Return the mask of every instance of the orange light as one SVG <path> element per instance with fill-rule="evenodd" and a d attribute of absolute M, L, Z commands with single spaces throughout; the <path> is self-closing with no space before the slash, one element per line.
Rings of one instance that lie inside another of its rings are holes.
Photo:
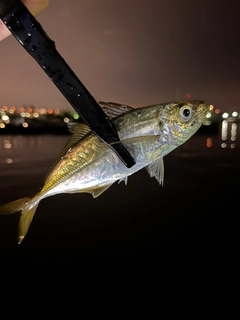
<path fill-rule="evenodd" d="M 219 114 L 220 113 L 220 109 L 216 109 L 215 112 L 215 114 Z"/>
<path fill-rule="evenodd" d="M 212 148 L 212 138 L 207 138 L 206 143 L 206 147 L 210 148 L 211 146 Z"/>
<path fill-rule="evenodd" d="M 8 108 L 7 106 L 3 106 L 3 108 L 2 108 L 5 112 L 6 110 L 7 112 Z"/>
<path fill-rule="evenodd" d="M 55 114 L 60 114 L 60 110 L 58 109 L 56 109 L 54 110 Z"/>
<path fill-rule="evenodd" d="M 24 112 L 25 110 L 25 108 L 21 107 L 19 109 L 20 112 Z"/>
<path fill-rule="evenodd" d="M 210 105 L 209 108 L 210 111 L 214 109 L 214 106 L 212 105 Z"/>
<path fill-rule="evenodd" d="M 27 112 L 32 113 L 33 109 L 32 111 L 32 108 L 27 108 Z"/>
<path fill-rule="evenodd" d="M 48 111 L 44 108 L 41 108 L 40 110 L 40 114 L 46 114 L 47 112 Z"/>
<path fill-rule="evenodd" d="M 53 114 L 53 110 L 52 109 L 48 109 L 47 113 L 48 111 L 48 114 Z"/>

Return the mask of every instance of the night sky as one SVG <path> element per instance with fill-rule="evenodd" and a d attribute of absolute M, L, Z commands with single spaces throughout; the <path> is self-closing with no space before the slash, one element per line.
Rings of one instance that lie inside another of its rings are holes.
<path fill-rule="evenodd" d="M 96 100 L 111 101 L 128 104 L 135 107 L 158 103 L 185 99 L 186 93 L 191 93 L 191 99 L 202 99 L 218 108 L 226 110 L 240 110 L 240 21 L 239 16 L 240 2 L 232 0 L 203 0 L 199 1 L 183 0 L 162 1 L 158 0 L 90 0 L 86 1 L 66 0 L 49 0 L 49 8 L 36 17 L 51 39 L 55 41 L 57 49 Z M 0 42 L 0 68 L 1 72 L 0 105 L 21 107 L 23 104 L 49 108 L 71 109 L 67 101 L 36 63 L 12 36 Z"/>

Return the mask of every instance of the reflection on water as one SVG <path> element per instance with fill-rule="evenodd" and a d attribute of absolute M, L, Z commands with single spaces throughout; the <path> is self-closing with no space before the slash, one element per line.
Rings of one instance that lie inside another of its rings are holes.
<path fill-rule="evenodd" d="M 237 128 L 238 124 L 234 122 L 228 122 L 227 120 L 223 120 L 222 122 L 221 131 L 221 139 L 223 142 L 221 143 L 221 147 L 223 148 L 227 148 L 228 146 L 233 149 L 234 148 L 236 147 L 237 133 Z"/>
<path fill-rule="evenodd" d="M 216 136 L 206 138 L 206 147 L 209 148 L 213 147 L 215 142 L 216 143 L 215 147 L 219 147 L 223 149 L 228 149 L 226 148 L 232 149 L 239 148 L 239 144 L 238 142 L 240 138 L 238 135 L 238 131 L 239 122 L 235 122 L 224 119 L 219 126 L 220 126 L 220 134 Z"/>
<path fill-rule="evenodd" d="M 159 184 L 154 180 L 150 180 L 145 169 L 133 176 L 126 190 L 124 184 L 113 186 L 110 190 L 94 200 L 89 194 L 74 195 L 64 195 L 43 201 L 35 218 L 28 237 L 30 246 L 44 244 L 47 248 L 50 244 L 58 246 L 85 246 L 88 251 L 90 247 L 99 248 L 97 252 L 109 241 L 114 244 L 125 243 L 128 251 L 132 241 L 132 246 L 150 243 L 163 243 L 164 237 L 174 244 L 168 252 L 172 252 L 181 237 L 185 239 L 185 228 L 179 234 L 176 230 L 189 222 L 187 230 L 191 230 L 181 246 L 181 250 L 194 239 L 199 223 L 199 218 L 203 219 L 196 237 L 200 237 L 209 231 L 210 235 L 221 218 L 224 227 L 227 220 L 235 219 L 234 207 L 239 191 L 239 143 L 236 125 L 229 124 L 225 136 L 226 140 L 222 141 L 222 126 L 227 126 L 222 123 L 217 134 L 195 134 L 191 139 L 175 150 L 166 157 L 166 182 L 163 188 L 159 188 Z M 68 136 L 48 135 L 0 135 L 0 203 L 4 203 L 34 194 L 39 190 L 50 167 L 68 139 Z M 17 225 L 18 218 L 14 216 L 9 218 L 1 217 L 1 239 L 5 241 L 15 241 L 14 229 L 12 225 L 12 218 Z M 220 147 L 223 142 L 229 145 L 229 141 L 237 145 L 234 149 Z M 154 246 L 154 254 L 160 249 Z M 237 139 L 231 141 L 231 136 Z M 4 224 L 5 219 L 7 224 L 6 229 Z M 176 238 L 171 239 L 176 232 Z M 211 225 L 208 230 L 205 226 Z M 191 223 L 196 220 L 196 224 Z"/>
<path fill-rule="evenodd" d="M 1 179 L 5 177 L 15 176 L 19 173 L 24 171 L 30 174 L 37 173 L 45 174 L 47 170 L 51 165 L 64 146 L 69 136 L 47 135 L 0 135 L 0 157 Z"/>
<path fill-rule="evenodd" d="M 23 163 L 31 168 L 35 167 L 33 162 L 37 160 L 38 164 L 45 161 L 53 161 L 62 149 L 68 139 L 68 135 L 0 135 L 0 162 L 2 170 L 4 165 L 7 166 L 12 166 Z M 201 153 L 206 155 L 214 149 L 214 151 L 224 149 L 234 149 L 239 148 L 239 142 L 240 138 L 238 132 L 238 122 L 232 122 L 225 119 L 219 124 L 219 134 L 214 134 L 208 135 L 204 134 L 196 134 L 180 148 L 176 155 L 183 153 L 185 154 L 193 154 L 196 156 Z"/>

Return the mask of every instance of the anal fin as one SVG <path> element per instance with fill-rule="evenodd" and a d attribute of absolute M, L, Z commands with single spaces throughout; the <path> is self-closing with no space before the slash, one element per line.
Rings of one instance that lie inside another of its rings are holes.
<path fill-rule="evenodd" d="M 113 184 L 111 183 L 106 185 L 105 185 L 101 187 L 95 189 L 91 192 L 94 199 L 95 198 L 99 196 L 105 191 Z"/>

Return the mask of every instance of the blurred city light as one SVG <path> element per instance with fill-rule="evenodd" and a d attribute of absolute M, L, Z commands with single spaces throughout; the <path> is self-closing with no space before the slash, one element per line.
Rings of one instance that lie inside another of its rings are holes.
<path fill-rule="evenodd" d="M 227 120 L 223 120 L 222 123 L 222 124 L 221 139 L 223 140 L 227 140 L 228 125 L 228 121 Z"/>
<path fill-rule="evenodd" d="M 226 112 L 225 111 L 222 115 L 222 118 L 226 119 L 227 117 L 228 119 L 229 114 Z"/>
<path fill-rule="evenodd" d="M 6 115 L 4 115 L 1 117 L 3 121 L 5 121 L 9 120 L 9 117 Z"/>
<path fill-rule="evenodd" d="M 73 117 L 75 120 L 79 119 L 79 115 L 75 113 L 73 116 Z"/>
<path fill-rule="evenodd" d="M 209 148 L 212 147 L 212 138 L 207 138 L 206 142 L 206 146 Z"/>

